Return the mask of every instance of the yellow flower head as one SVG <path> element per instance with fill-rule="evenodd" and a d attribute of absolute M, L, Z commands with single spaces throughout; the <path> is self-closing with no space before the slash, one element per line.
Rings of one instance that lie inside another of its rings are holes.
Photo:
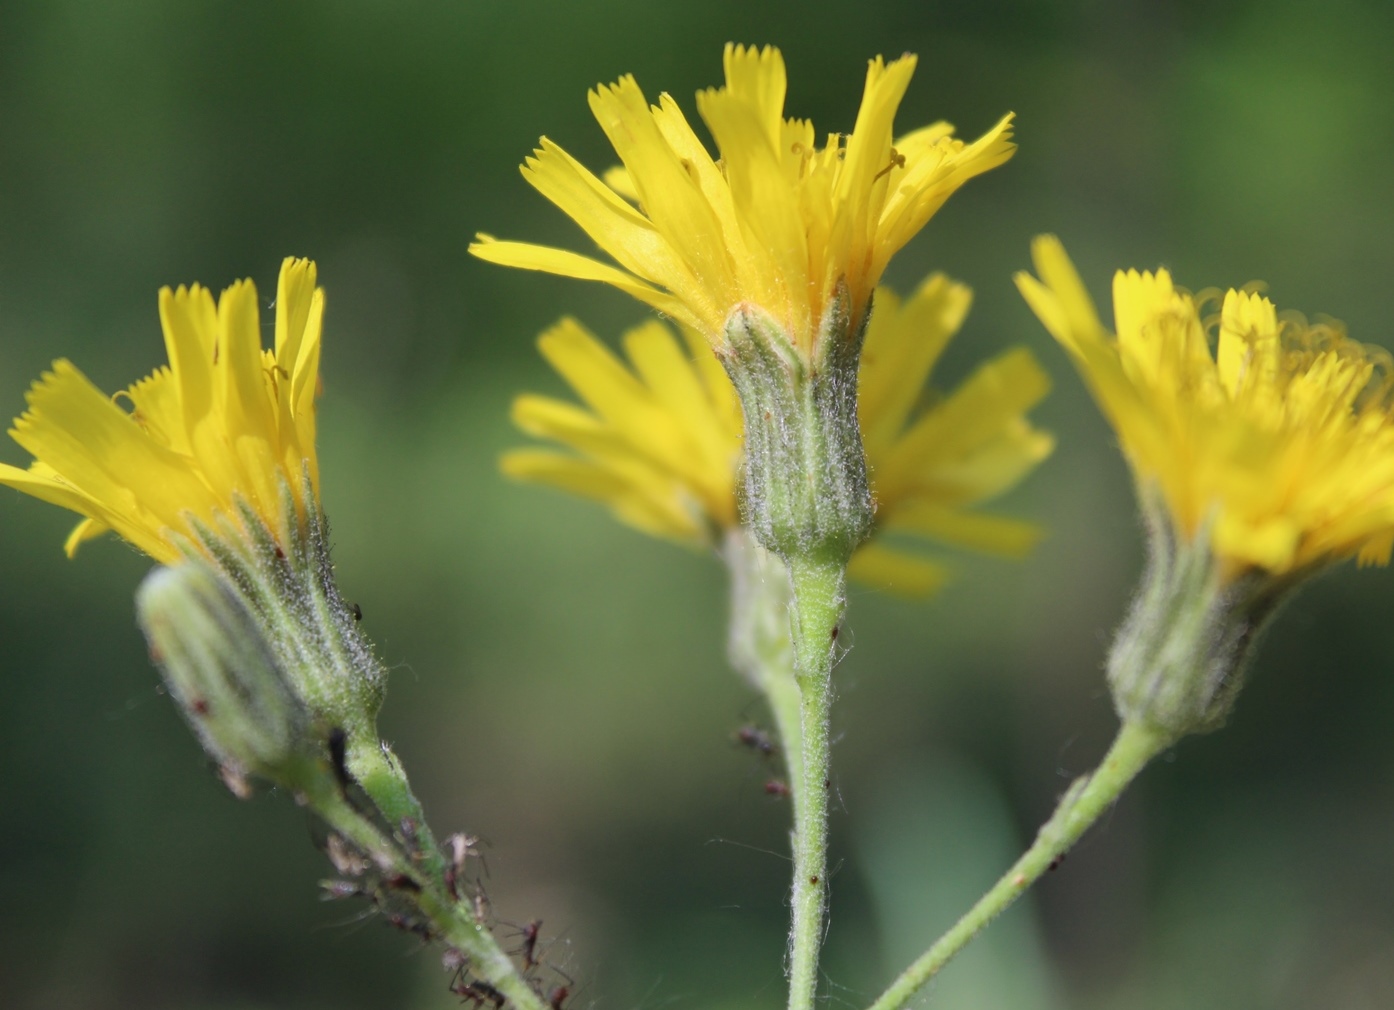
<path fill-rule="evenodd" d="M 854 554 L 849 572 L 865 582 L 912 595 L 937 589 L 947 574 L 942 566 L 887 542 L 887 534 L 903 534 L 1010 556 L 1024 555 L 1040 536 L 1033 525 L 972 511 L 972 507 L 1011 488 L 1053 449 L 1052 437 L 1032 427 L 1024 415 L 1048 390 L 1049 380 L 1027 349 L 1015 349 L 984 365 L 954 392 L 924 408 L 924 384 L 942 350 L 961 324 L 972 298 L 969 288 L 933 274 L 904 305 L 889 289 L 879 289 L 866 337 L 858 388 L 862 429 L 877 504 L 877 536 Z M 742 435 L 742 410 L 731 382 L 700 336 L 684 329 L 687 348 L 663 322 L 650 321 L 624 334 L 625 363 L 573 319 L 564 319 L 540 337 L 541 353 L 579 395 L 584 407 L 536 395 L 522 395 L 514 402 L 513 419 L 526 433 L 560 442 L 572 452 L 521 448 L 503 456 L 502 469 L 511 476 L 554 486 L 607 504 L 619 519 L 650 534 L 701 547 L 719 546 L 726 531 L 740 523 L 735 490 Z"/>
<path fill-rule="evenodd" d="M 1394 536 L 1394 422 L 1389 397 L 1391 382 L 1389 353 L 1349 340 L 1339 326 L 1278 317 L 1272 302 L 1257 294 L 1228 290 L 1217 320 L 1201 315 L 1207 299 L 1176 288 L 1169 273 L 1117 272 L 1113 285 L 1116 337 L 1105 330 L 1074 268 L 1057 239 L 1043 235 L 1032 247 L 1039 280 L 1023 273 L 1016 278 L 1023 295 L 1050 332 L 1070 352 L 1118 435 L 1145 500 L 1159 495 L 1178 534 L 1189 541 L 1204 527 L 1227 580 L 1254 569 L 1280 575 L 1356 554 L 1365 562 L 1387 563 Z"/>
<path fill-rule="evenodd" d="M 779 50 L 727 45 L 724 56 L 726 85 L 698 93 L 697 108 L 716 142 L 720 159 L 712 159 L 673 99 L 666 93 L 651 107 L 631 75 L 590 92 L 590 107 L 625 166 L 598 179 L 547 138 L 522 168 L 525 179 L 578 223 L 619 268 L 569 251 L 481 236 L 470 251 L 491 262 L 613 284 L 720 346 L 729 315 L 741 305 L 758 305 L 808 356 L 840 289 L 845 291 L 848 333 L 856 333 L 872 292 L 891 257 L 912 238 L 961 184 L 1011 158 L 1010 114 L 970 146 L 952 136 L 953 127 L 940 121 L 893 141 L 893 119 L 916 65 L 915 56 L 871 61 L 856 125 L 849 135 L 831 134 L 819 149 L 811 122 L 783 118 L 787 76 Z"/>
<path fill-rule="evenodd" d="M 16 420 L 10 435 L 35 458 L 27 470 L 0 464 L 0 482 L 85 516 L 67 540 L 66 550 L 70 557 L 81 543 L 110 529 L 160 562 L 173 563 L 183 557 L 175 537 L 191 533 L 190 519 L 209 524 L 218 515 L 232 515 L 239 499 L 255 510 L 284 545 L 291 537 L 281 505 L 282 487 L 288 485 L 303 513 L 306 494 L 318 495 L 314 400 L 317 392 L 323 298 L 312 261 L 287 258 L 282 265 L 277 292 L 274 351 L 262 349 L 255 285 L 248 279 L 226 289 L 216 304 L 210 291 L 199 286 L 160 290 L 159 307 L 169 363 L 114 397 L 104 395 L 70 362 L 61 358 L 27 393 L 28 410 Z"/>

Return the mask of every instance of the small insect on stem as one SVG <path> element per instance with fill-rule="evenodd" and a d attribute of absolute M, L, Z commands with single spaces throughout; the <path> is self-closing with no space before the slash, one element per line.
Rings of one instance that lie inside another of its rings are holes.
<path fill-rule="evenodd" d="M 363 617 L 363 612 L 361 606 L 356 602 L 350 605 L 350 612 L 355 622 L 360 622 Z"/>
<path fill-rule="evenodd" d="M 323 900 L 339 900 L 352 897 L 365 896 L 365 892 L 357 885 L 349 881 L 339 880 L 326 880 L 321 882 Z"/>
<path fill-rule="evenodd" d="M 735 734 L 735 738 L 738 743 L 766 757 L 772 757 L 776 751 L 776 745 L 770 733 L 753 724 L 748 724 L 741 727 Z"/>
<path fill-rule="evenodd" d="M 764 785 L 764 790 L 766 794 L 773 797 L 782 799 L 791 796 L 791 791 L 790 786 L 785 781 L 775 778 L 767 781 Z"/>
<path fill-rule="evenodd" d="M 385 878 L 384 882 L 386 886 L 394 890 L 416 893 L 421 891 L 421 885 L 415 880 L 408 875 L 399 873 Z"/>
<path fill-rule="evenodd" d="M 455 982 L 459 981 L 468 967 L 469 959 L 467 955 L 455 947 L 447 947 L 441 957 L 442 968 L 452 975 L 452 989 Z"/>
<path fill-rule="evenodd" d="M 371 866 L 371 861 L 359 853 L 341 835 L 330 833 L 325 841 L 325 854 L 338 872 L 348 877 L 362 877 Z"/>
<path fill-rule="evenodd" d="M 416 935 L 425 942 L 429 942 L 434 939 L 434 934 L 430 926 L 397 913 L 393 913 L 387 916 L 388 923 L 398 929 Z"/>
<path fill-rule="evenodd" d="M 462 900 L 466 862 L 471 853 L 482 859 L 476 847 L 479 840 L 477 837 L 462 833 L 456 833 L 447 837 L 445 842 L 450 858 L 450 863 L 445 870 L 445 882 L 447 890 L 453 899 L 457 901 Z"/>
<path fill-rule="evenodd" d="M 451 991 L 466 1001 L 471 1002 L 477 1007 L 481 1007 L 486 1003 L 492 1004 L 496 1010 L 501 1010 L 507 1001 L 507 997 L 497 989 L 482 980 L 468 981 L 461 979 L 451 985 Z"/>
<path fill-rule="evenodd" d="M 523 958 L 525 972 L 530 971 L 537 966 L 536 950 L 539 937 L 539 933 L 542 920 L 536 919 L 526 924 L 522 929 L 523 944 L 520 952 Z"/>

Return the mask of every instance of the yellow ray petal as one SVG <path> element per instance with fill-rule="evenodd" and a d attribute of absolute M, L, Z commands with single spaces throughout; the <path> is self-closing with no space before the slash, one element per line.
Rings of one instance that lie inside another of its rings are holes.
<path fill-rule="evenodd" d="M 278 281 L 276 303 L 274 357 L 288 372 L 294 369 L 310 322 L 311 307 L 315 297 L 317 282 L 317 268 L 311 260 L 288 257 L 283 262 Z"/>
<path fill-rule="evenodd" d="M 610 256 L 626 270 L 649 283 L 685 290 L 692 289 L 694 282 L 689 267 L 675 252 L 664 235 L 646 216 L 624 201 L 558 146 L 543 137 L 539 150 L 525 162 L 523 173 L 527 181 L 568 215 Z"/>
<path fill-rule="evenodd" d="M 886 65 L 880 57 L 869 61 L 864 90 L 855 125 L 847 143 L 845 156 L 834 196 L 848 210 L 852 231 L 859 236 L 867 236 L 879 220 L 886 189 L 894 118 L 912 77 L 917 63 L 916 57 L 909 54 Z"/>
<path fill-rule="evenodd" d="M 26 395 L 31 408 L 16 421 L 11 434 L 25 449 L 63 475 L 64 481 L 89 497 L 105 501 L 135 501 L 131 485 L 139 485 L 147 492 L 141 496 L 143 507 L 158 517 L 161 525 L 173 525 L 181 511 L 191 508 L 202 512 L 211 500 L 207 489 L 189 469 L 185 460 L 149 437 L 139 426 L 67 361 L 60 358 Z"/>
<path fill-rule="evenodd" d="M 128 399 L 131 405 L 131 415 L 138 425 L 160 444 L 186 456 L 191 451 L 180 400 L 180 387 L 169 367 L 162 367 L 116 396 Z"/>
<path fill-rule="evenodd" d="M 648 534 L 691 544 L 704 543 L 707 535 L 691 515 L 683 511 L 677 498 L 660 485 L 633 480 L 631 474 L 622 474 L 595 463 L 543 450 L 524 449 L 508 451 L 500 459 L 501 471 L 516 479 L 545 484 L 607 505 L 618 518 Z"/>
<path fill-rule="evenodd" d="M 942 274 L 931 274 L 903 306 L 896 304 L 889 289 L 877 289 L 876 308 L 868 327 L 859 378 L 859 413 L 869 458 L 888 445 L 902 431 L 934 365 L 944 348 L 959 328 L 971 305 L 972 293 L 965 285 L 954 283 Z"/>
<path fill-rule="evenodd" d="M 218 337 L 217 310 L 210 291 L 196 285 L 191 288 L 181 287 L 173 291 L 167 287 L 159 291 L 159 311 L 171 370 L 176 377 L 186 433 L 194 430 L 212 410 L 213 396 L 213 367 Z"/>
<path fill-rule="evenodd" d="M 925 503 L 917 503 L 899 507 L 887 520 L 887 530 L 912 533 L 952 545 L 1011 558 L 1021 558 L 1030 553 L 1043 537 L 1043 530 L 1035 524 L 998 516 L 966 512 Z"/>
<path fill-rule="evenodd" d="M 673 253 L 672 278 L 662 278 L 662 284 L 691 303 L 701 317 L 723 314 L 734 284 L 718 221 L 697 182 L 667 142 L 634 79 L 628 75 L 612 86 L 596 88 L 590 95 L 591 110 L 625 165 L 647 217 Z"/>
<path fill-rule="evenodd" d="M 909 483 L 906 476 L 922 469 L 930 459 L 950 460 L 979 446 L 994 436 L 1011 419 L 1030 409 L 1050 390 L 1050 380 L 1028 348 L 1016 348 L 981 366 L 945 401 L 916 421 L 881 463 L 878 473 L 878 486 L 888 492 Z"/>
<path fill-rule="evenodd" d="M 726 88 L 736 100 L 749 107 L 756 114 L 756 119 L 772 143 L 780 136 L 787 85 L 787 72 L 781 52 L 773 46 L 757 47 L 727 43 L 723 52 L 723 63 L 726 80 Z"/>
<path fill-rule="evenodd" d="M 544 357 L 568 382 L 588 405 L 629 443 L 634 450 L 655 461 L 679 458 L 687 446 L 680 426 L 662 408 L 650 390 L 637 379 L 612 352 L 573 319 L 567 318 L 539 337 L 539 347 Z"/>
<path fill-rule="evenodd" d="M 944 566 L 920 557 L 887 548 L 874 542 L 863 546 L 854 554 L 847 568 L 848 577 L 862 584 L 890 594 L 908 597 L 921 597 L 931 595 L 944 587 L 950 578 L 949 570 Z"/>
<path fill-rule="evenodd" d="M 1014 155 L 1017 146 L 1011 142 L 1013 114 L 1008 113 L 987 134 L 968 146 L 959 141 L 946 139 L 935 144 L 938 154 L 926 153 L 918 167 L 909 163 L 903 172 L 892 171 L 890 183 L 895 189 L 888 195 L 877 226 L 877 239 L 872 269 L 873 279 L 878 278 L 888 262 L 929 220 L 956 190 L 973 178 L 1005 163 Z"/>
<path fill-rule="evenodd" d="M 1081 342 L 1100 343 L 1104 338 L 1104 331 L 1089 295 L 1058 238 L 1053 235 L 1041 235 L 1032 242 L 1032 259 L 1040 278 L 1039 282 L 1024 273 L 1017 274 L 1017 280 L 1029 302 L 1055 337 L 1068 347 L 1078 350 Z"/>
<path fill-rule="evenodd" d="M 64 553 L 70 558 L 74 557 L 81 544 L 109 532 L 111 528 L 105 523 L 95 519 L 89 518 L 79 522 L 71 532 L 64 545 Z"/>
<path fill-rule="evenodd" d="M 620 165 L 616 165 L 606 170 L 601 177 L 602 181 L 613 191 L 620 196 L 634 203 L 639 202 L 639 196 L 627 169 Z"/>
<path fill-rule="evenodd" d="M 590 258 L 558 249 L 526 243 L 495 240 L 481 233 L 468 249 L 472 254 L 488 262 L 610 284 L 660 311 L 702 332 L 716 325 L 724 325 L 724 317 L 716 324 L 710 319 L 702 320 L 677 299 L 629 274 Z"/>
<path fill-rule="evenodd" d="M 739 450 L 739 432 L 732 433 L 712 403 L 693 364 L 668 328 L 657 322 L 651 322 L 627 332 L 623 339 L 626 353 L 638 373 L 670 416 L 683 419 L 682 430 L 691 440 L 693 450 L 700 454 L 699 471 L 720 473 L 731 470 Z M 705 347 L 699 353 L 710 355 Z"/>
<path fill-rule="evenodd" d="M 1222 384 L 1232 398 L 1246 390 L 1273 388 L 1280 366 L 1280 340 L 1275 308 L 1271 302 L 1259 295 L 1246 295 L 1232 290 L 1227 293 L 1223 304 L 1221 325 L 1217 349 L 1217 370 Z"/>
<path fill-rule="evenodd" d="M 719 147 L 735 210 L 746 246 L 765 250 L 771 268 L 768 273 L 748 274 L 742 280 L 742 296 L 728 303 L 728 312 L 744 299 L 756 303 L 784 325 L 793 338 L 811 347 L 813 333 L 807 286 L 809 255 L 806 232 L 794 183 L 784 172 L 781 156 L 760 120 L 759 110 L 725 89 L 710 89 L 698 94 L 698 108 Z"/>
<path fill-rule="evenodd" d="M 1011 421 L 995 436 L 971 452 L 954 459 L 938 461 L 918 473 L 912 473 L 900 484 L 895 502 L 909 505 L 922 500 L 932 501 L 946 507 L 959 507 L 978 504 L 996 497 L 1017 485 L 1054 450 L 1055 437 L 1034 427 L 1020 418 Z"/>

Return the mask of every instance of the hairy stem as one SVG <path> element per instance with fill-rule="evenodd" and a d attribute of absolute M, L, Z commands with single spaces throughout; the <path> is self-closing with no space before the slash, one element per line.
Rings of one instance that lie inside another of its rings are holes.
<path fill-rule="evenodd" d="M 1093 773 L 1076 780 L 1062 798 L 1054 813 L 1040 830 L 1033 844 L 994 886 L 959 921 L 900 975 L 893 984 L 870 1006 L 869 1010 L 898 1010 L 997 916 L 1009 907 L 1066 852 L 1101 815 L 1107 811 L 1146 764 L 1176 739 L 1172 735 L 1138 722 L 1125 722 L 1100 765 Z"/>
<path fill-rule="evenodd" d="M 543 1000 L 521 975 L 508 955 L 502 950 L 485 924 L 477 920 L 470 905 L 448 892 L 442 878 L 419 864 L 338 789 L 328 786 L 303 797 L 308 805 L 335 831 L 375 863 L 375 869 L 391 880 L 405 901 L 411 904 L 423 918 L 428 934 L 467 956 L 471 974 L 496 989 L 515 1010 L 548 1010 Z"/>
<path fill-rule="evenodd" d="M 444 880 L 446 862 L 434 835 L 426 822 L 423 809 L 411 789 L 400 761 L 375 735 L 368 739 L 350 740 L 347 761 L 349 772 L 372 800 L 389 825 L 399 831 L 409 831 L 416 836 L 417 859 L 423 870 L 434 878 Z"/>
<path fill-rule="evenodd" d="M 828 795 L 830 783 L 830 749 L 829 714 L 832 697 L 831 676 L 838 628 L 845 606 L 845 566 L 842 562 L 792 557 L 788 562 L 793 593 L 789 615 L 799 699 L 801 759 L 790 771 L 795 813 L 791 935 L 789 948 L 790 1010 L 811 1010 L 815 998 L 826 901 Z"/>

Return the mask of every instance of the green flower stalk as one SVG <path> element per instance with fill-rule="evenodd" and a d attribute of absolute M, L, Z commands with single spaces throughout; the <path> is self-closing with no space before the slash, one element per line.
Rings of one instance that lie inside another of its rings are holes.
<path fill-rule="evenodd" d="M 979 902 L 872 1004 L 872 1010 L 896 1010 L 1069 849 L 1110 806 L 1152 758 L 1184 737 L 1220 728 L 1232 711 L 1257 639 L 1278 609 L 1308 577 L 1354 555 L 1364 563 L 1387 563 L 1394 540 L 1394 403 L 1380 364 L 1388 354 L 1353 342 L 1337 325 L 1310 326 L 1297 317 L 1280 320 L 1271 302 L 1259 295 L 1230 290 L 1223 297 L 1213 351 L 1200 298 L 1175 287 L 1169 273 L 1117 272 L 1113 287 L 1116 335 L 1106 331 L 1059 240 L 1044 235 L 1032 247 L 1038 278 L 1019 273 L 1017 283 L 1034 312 L 1071 355 L 1115 429 L 1134 475 L 1148 538 L 1148 567 L 1107 659 L 1107 678 L 1121 727 L 1100 767 L 1071 786 L 1029 850 Z"/>
<path fill-rule="evenodd" d="M 871 531 L 874 513 L 856 412 L 858 359 L 875 287 L 891 257 L 915 235 L 960 185 L 1011 158 L 1010 115 L 972 145 L 955 139 L 948 124 L 935 124 L 895 139 L 893 119 L 916 66 L 915 56 L 870 61 L 856 125 L 820 147 L 811 122 L 785 119 L 786 67 L 778 49 L 727 45 L 724 55 L 726 86 L 700 92 L 696 104 L 719 148 L 719 159 L 708 153 L 671 97 L 650 107 L 632 76 L 591 92 L 590 105 L 624 165 L 598 179 L 547 139 L 523 168 L 526 179 L 576 221 L 617 262 L 614 266 L 566 251 L 480 235 L 470 251 L 491 262 L 609 283 L 661 311 L 704 339 L 725 366 L 742 401 L 747 458 L 741 483 L 742 517 L 761 546 L 779 556 L 788 569 L 792 591 L 789 615 L 801 704 L 802 779 L 790 788 L 810 794 L 797 803 L 790 963 L 790 1010 L 810 1010 L 817 987 L 817 955 L 822 933 L 826 835 L 827 747 L 833 641 L 845 605 L 844 582 L 849 559 Z M 604 481 L 609 497 L 618 497 L 624 476 Z M 566 472 L 573 487 L 582 486 L 574 467 Z"/>
<path fill-rule="evenodd" d="M 741 399 L 745 437 L 744 467 L 738 491 L 742 518 L 758 545 L 782 560 L 789 581 L 788 618 L 799 704 L 798 757 L 791 762 L 791 789 L 794 801 L 792 912 L 789 960 L 791 1010 L 808 1010 L 816 993 L 818 954 L 826 911 L 828 794 L 830 787 L 830 719 L 835 646 L 846 603 L 845 584 L 848 561 L 872 530 L 873 508 L 856 409 L 857 368 L 864 334 L 863 316 L 853 330 L 845 287 L 840 286 L 826 313 L 811 358 L 798 352 L 794 337 L 755 307 L 739 307 L 727 322 L 725 346 L 717 353 Z M 778 721 L 793 721 L 776 709 Z"/>
<path fill-rule="evenodd" d="M 518 449 L 502 458 L 504 472 L 600 500 L 630 526 L 720 554 L 731 575 L 730 661 L 768 701 L 778 734 L 797 824 L 823 824 L 829 775 L 806 766 L 805 750 L 828 736 L 826 710 L 803 711 L 806 702 L 826 705 L 843 600 L 842 565 L 850 550 L 847 576 L 908 595 L 931 593 L 948 577 L 943 566 L 907 549 L 904 533 L 1014 557 L 1028 552 L 1040 535 L 1030 524 L 986 514 L 976 506 L 1015 484 L 1052 450 L 1053 439 L 1030 425 L 1023 414 L 1047 392 L 1048 382 L 1029 351 L 1014 349 L 983 365 L 960 387 L 918 411 L 935 360 L 963 321 L 971 297 L 967 287 L 933 274 L 906 300 L 883 286 L 863 333 L 840 341 L 830 328 L 821 345 L 828 356 L 812 368 L 752 308 L 732 317 L 731 353 L 713 357 L 690 333 L 686 349 L 665 325 L 653 320 L 623 335 L 624 361 L 573 320 L 565 319 L 540 337 L 541 351 L 589 408 L 530 394 L 517 398 L 513 418 L 524 431 L 558 441 L 568 450 Z M 795 833 L 794 848 L 808 858 L 794 885 L 800 937 L 816 934 L 826 882 L 817 828 Z M 800 987 L 814 977 L 812 960 L 801 959 Z M 808 691 L 803 670 L 823 669 Z M 796 586 L 805 601 L 795 628 Z M 871 540 L 857 544 L 869 520 Z M 816 735 L 805 739 L 805 714 Z M 752 449 L 740 452 L 748 430 Z"/>

